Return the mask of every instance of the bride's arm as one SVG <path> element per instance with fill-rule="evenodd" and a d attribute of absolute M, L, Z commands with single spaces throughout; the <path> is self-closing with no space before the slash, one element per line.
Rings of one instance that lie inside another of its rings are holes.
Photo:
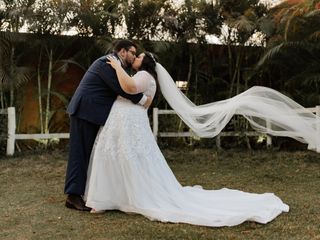
<path fill-rule="evenodd" d="M 122 67 L 120 63 L 116 59 L 112 58 L 108 58 L 108 62 L 107 63 L 111 65 L 115 70 L 121 87 L 123 90 L 124 91 L 129 94 L 135 94 L 140 92 L 144 92 L 142 91 L 145 90 L 143 86 L 140 86 L 139 82 L 136 82 L 135 79 L 129 76 Z"/>

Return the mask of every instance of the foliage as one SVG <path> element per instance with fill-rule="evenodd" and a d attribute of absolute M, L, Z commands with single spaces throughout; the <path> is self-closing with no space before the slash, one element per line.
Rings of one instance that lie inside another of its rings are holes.
<path fill-rule="evenodd" d="M 25 52 L 16 49 L 17 45 L 26 42 L 24 36 L 17 34 L 4 32 L 0 32 L 0 80 L 1 108 L 5 108 L 9 106 L 15 106 L 14 90 L 18 88 L 24 83 L 29 80 L 30 76 L 30 68 L 24 65 L 19 65 L 23 63 L 21 60 Z M 8 101 L 4 100 L 6 92 L 10 92 L 10 100 Z"/>
<path fill-rule="evenodd" d="M 164 29 L 168 31 L 169 35 L 174 41 L 183 42 L 191 41 L 192 42 L 197 42 L 201 43 L 206 42 L 205 38 L 207 34 L 216 34 L 220 32 L 221 22 L 218 16 L 218 9 L 216 5 L 207 1 L 201 0 L 192 1 L 188 0 L 183 3 L 181 7 L 177 9 L 172 8 L 165 12 L 164 19 Z"/>
<path fill-rule="evenodd" d="M 70 27 L 75 27 L 78 31 L 80 36 L 104 36 L 115 37 L 115 33 L 116 29 L 121 23 L 123 19 L 120 6 L 121 0 L 104 0 L 100 1 L 90 0 L 84 0 L 75 5 L 74 6 L 74 17 L 70 23 Z"/>
<path fill-rule="evenodd" d="M 136 39 L 140 40 L 149 39 L 163 39 L 163 33 L 161 27 L 163 21 L 162 14 L 167 11 L 169 7 L 168 0 L 162 1 L 164 0 L 148 1 L 134 0 L 132 1 L 122 1 L 122 11 L 126 27 L 127 37 L 131 39 Z"/>
<path fill-rule="evenodd" d="M 320 1 L 308 0 L 306 1 L 297 1 L 295 2 L 287 1 L 281 4 L 270 11 L 268 18 L 269 24 L 273 24 L 273 32 L 268 39 L 268 47 L 264 55 L 260 60 L 257 66 L 259 72 L 265 74 L 273 74 L 275 78 L 279 78 L 279 82 L 277 86 L 280 88 L 284 88 L 286 92 L 291 93 L 293 97 L 299 101 L 305 101 L 305 105 L 312 106 L 320 102 L 320 46 L 319 42 L 320 38 L 320 33 L 319 29 L 320 21 Z"/>
<path fill-rule="evenodd" d="M 33 67 L 31 78 L 37 78 L 38 82 L 39 113 L 42 125 L 41 132 L 46 128 L 58 129 L 50 124 L 50 120 L 65 107 L 64 101 L 70 97 L 57 92 L 54 88 L 54 76 L 60 75 L 71 65 L 78 66 L 81 71 L 88 68 L 92 61 L 112 48 L 113 40 L 118 37 L 134 39 L 141 51 L 148 50 L 157 53 L 161 63 L 168 69 L 174 80 L 188 80 L 188 87 L 185 93 L 196 105 L 228 98 L 239 93 L 254 85 L 262 85 L 272 87 L 283 92 L 307 107 L 320 103 L 319 48 L 319 5 L 319 0 L 296 1 L 287 1 L 272 9 L 268 8 L 257 0 L 239 1 L 223 0 L 217 1 L 187 0 L 175 5 L 171 0 L 160 1 L 140 0 L 125 1 L 121 0 L 83 0 L 79 1 L 69 0 L 55 0 L 51 1 L 39 0 L 16 1 L 2 0 L 0 7 L 0 29 L 19 32 L 23 25 L 34 34 L 16 46 L 15 39 L 10 44 L 1 36 L 0 54 L 8 54 L 0 59 L 3 77 L 5 71 L 10 72 L 6 78 L 1 77 L 0 86 L 0 93 L 2 107 L 15 104 L 14 91 L 27 80 L 27 75 L 16 74 L 26 66 L 21 62 L 22 56 L 31 56 L 29 61 Z M 207 35 L 216 35 L 226 45 L 222 46 L 207 45 Z M 159 94 L 152 105 L 162 108 L 170 108 Z M 236 129 L 248 128 L 246 123 L 239 119 L 235 119 L 230 123 Z M 58 35 L 63 34 L 71 30 L 78 32 L 78 37 L 59 39 Z M 254 45 L 262 45 L 267 41 L 267 51 L 254 69 L 255 62 L 259 59 L 262 48 Z M 62 106 L 56 109 L 51 104 L 51 97 L 61 99 Z M 80 36 L 79 46 L 72 45 L 72 41 Z M 173 121 L 181 129 L 185 128 L 182 123 Z M 260 36 L 259 43 L 255 43 L 256 36 Z"/>
<path fill-rule="evenodd" d="M 246 54 L 246 49 L 242 46 L 249 45 L 256 45 L 249 40 L 252 38 L 259 32 L 260 20 L 267 12 L 267 7 L 256 0 L 234 2 L 229 0 L 219 1 L 220 13 L 222 19 L 225 26 L 225 31 L 222 35 L 223 41 L 228 47 L 228 60 L 229 84 L 229 98 L 247 89 L 249 78 L 243 75 L 243 63 L 245 62 Z M 240 47 L 231 49 L 230 45 L 237 45 Z M 259 41 L 256 37 L 255 42 Z M 261 38 L 260 41 L 263 41 Z"/>
<path fill-rule="evenodd" d="M 73 4 L 73 0 L 56 0 L 52 1 L 42 0 L 38 0 L 34 5 L 31 13 L 27 17 L 28 28 L 30 32 L 35 32 L 39 34 L 52 35 L 61 34 L 63 30 L 69 29 L 67 25 L 71 20 Z"/>
<path fill-rule="evenodd" d="M 36 0 L 2 0 L 0 3 L 0 26 L 2 30 L 6 31 L 15 32 L 19 32 L 22 26 L 23 27 L 27 21 L 27 17 L 31 12 L 33 7 Z"/>
<path fill-rule="evenodd" d="M 267 6 L 263 4 L 258 0 L 240 1 L 235 2 L 231 0 L 219 0 L 220 14 L 222 19 L 224 23 L 227 27 L 227 33 L 224 34 L 225 38 L 224 41 L 226 44 L 230 43 L 243 45 L 247 43 L 252 36 L 259 31 L 260 23 L 260 19 L 266 14 L 267 10 Z"/>

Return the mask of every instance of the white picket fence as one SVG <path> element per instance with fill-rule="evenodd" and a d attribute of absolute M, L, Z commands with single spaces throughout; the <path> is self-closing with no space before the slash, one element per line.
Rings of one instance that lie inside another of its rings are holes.
<path fill-rule="evenodd" d="M 9 107 L 8 109 L 0 110 L 0 114 L 8 114 L 8 130 L 7 143 L 6 154 L 9 156 L 13 156 L 15 149 L 15 141 L 25 139 L 48 139 L 52 138 L 65 139 L 69 139 L 69 133 L 60 133 L 38 134 L 16 134 L 16 113 L 14 107 Z M 159 132 L 159 115 L 168 114 L 176 114 L 174 110 L 160 110 L 157 108 L 153 108 L 153 133 L 156 139 L 159 137 L 189 137 L 196 136 L 191 132 Z M 238 136 L 242 134 L 237 132 L 221 132 L 216 138 L 216 143 L 219 148 L 220 146 L 220 138 L 227 136 Z M 307 109 L 315 113 L 320 117 L 320 106 L 315 106 L 317 107 Z M 250 136 L 259 136 L 263 134 L 253 131 L 245 132 L 245 135 Z M 317 146 L 317 151 L 320 152 L 320 123 L 317 129 L 319 140 Z M 266 135 L 267 139 L 266 143 L 270 147 L 272 143 L 272 136 Z"/>
<path fill-rule="evenodd" d="M 15 149 L 15 142 L 16 140 L 35 139 L 33 140 L 40 139 L 46 139 L 57 138 L 61 139 L 65 138 L 69 138 L 69 133 L 59 133 L 39 134 L 17 134 L 16 131 L 16 115 L 15 108 L 13 107 L 9 107 L 4 113 L 8 114 L 8 132 L 7 143 L 6 154 L 11 157 L 14 153 Z"/>
<path fill-rule="evenodd" d="M 159 137 L 192 137 L 196 136 L 192 131 L 184 132 L 159 132 L 159 115 L 171 114 L 175 114 L 177 113 L 173 110 L 161 110 L 157 108 L 153 108 L 153 133 L 157 141 L 158 136 Z M 244 134 L 242 133 L 232 131 L 230 132 L 222 132 L 218 135 L 216 137 L 216 144 L 218 148 L 221 148 L 221 137 L 234 136 L 239 136 Z M 269 148 L 272 144 L 272 138 L 270 135 L 264 134 L 254 131 L 248 131 L 244 133 L 247 136 L 265 136 L 266 138 L 266 144 Z M 316 114 L 320 119 L 320 105 L 313 108 L 305 108 L 308 110 Z M 317 152 L 320 152 L 320 123 L 317 127 L 318 137 L 317 148 Z"/>

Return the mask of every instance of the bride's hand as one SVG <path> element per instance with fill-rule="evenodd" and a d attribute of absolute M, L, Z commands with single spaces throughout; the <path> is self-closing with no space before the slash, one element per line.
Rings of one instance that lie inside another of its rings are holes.
<path fill-rule="evenodd" d="M 149 108 L 152 102 L 153 98 L 151 96 L 147 96 L 147 100 L 143 106 L 147 109 Z"/>
<path fill-rule="evenodd" d="M 119 60 L 116 58 L 112 56 L 107 56 L 107 61 L 106 63 L 110 65 L 115 69 L 118 67 L 122 67 L 121 66 L 120 60 Z"/>

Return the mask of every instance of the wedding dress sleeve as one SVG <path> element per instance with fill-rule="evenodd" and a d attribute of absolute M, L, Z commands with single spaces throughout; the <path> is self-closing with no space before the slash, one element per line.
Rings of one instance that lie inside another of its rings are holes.
<path fill-rule="evenodd" d="M 136 86 L 137 92 L 145 92 L 148 88 L 150 80 L 150 74 L 148 72 L 144 71 L 139 71 L 132 77 L 134 81 Z"/>

